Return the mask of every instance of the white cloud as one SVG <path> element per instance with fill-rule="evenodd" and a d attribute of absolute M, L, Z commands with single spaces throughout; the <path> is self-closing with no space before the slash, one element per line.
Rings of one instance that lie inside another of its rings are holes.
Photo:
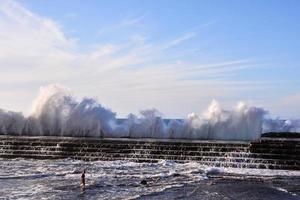
<path fill-rule="evenodd" d="M 212 98 L 222 97 L 238 90 L 261 87 L 250 81 L 230 81 L 226 79 L 238 71 L 254 66 L 249 60 L 237 60 L 207 64 L 191 63 L 184 60 L 177 62 L 178 59 L 170 61 L 164 52 L 166 48 L 171 48 L 195 37 L 195 32 L 187 33 L 166 43 L 163 49 L 160 45 L 148 43 L 146 38 L 140 36 L 123 44 L 114 44 L 94 45 L 91 51 L 85 52 L 81 51 L 75 39 L 66 37 L 59 24 L 50 19 L 36 15 L 20 5 L 12 1 L 1 1 L 0 6 L 0 84 L 6 87 L 6 93 L 0 92 L 1 103 L 0 107 L 7 107 L 9 101 L 9 108 L 14 103 L 20 107 L 19 97 L 25 92 L 32 96 L 36 93 L 39 86 L 49 83 L 60 83 L 74 89 L 74 93 L 83 96 L 97 96 L 110 107 L 123 116 L 131 112 L 135 112 L 146 107 L 156 107 L 168 116 L 175 117 L 183 116 L 190 112 L 204 108 Z M 121 26 L 131 26 L 141 23 L 145 15 L 137 18 L 124 21 Z M 30 102 L 22 102 L 23 110 L 27 111 L 30 107 Z M 17 85 L 12 89 L 11 84 Z M 7 95 L 9 90 L 13 91 Z M 17 86 L 18 91 L 14 91 Z M 18 92 L 22 88 L 23 92 Z"/>
<path fill-rule="evenodd" d="M 37 16 L 13 1 L 1 1 L 0 8 L 0 56 L 0 68 L 1 72 L 0 77 L 1 82 L 6 81 L 28 81 L 36 79 L 43 79 L 42 75 L 46 73 L 50 80 L 53 73 L 49 73 L 57 69 L 58 71 L 61 66 L 66 66 L 75 56 L 71 53 L 75 45 L 74 41 L 65 37 L 58 24 L 51 20 Z"/>

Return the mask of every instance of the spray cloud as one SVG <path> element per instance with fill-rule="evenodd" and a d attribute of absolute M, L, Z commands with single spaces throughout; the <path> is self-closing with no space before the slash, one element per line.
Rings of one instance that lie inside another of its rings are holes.
<path fill-rule="evenodd" d="M 199 115 L 195 113 L 189 114 L 186 119 L 178 120 L 166 120 L 162 118 L 160 113 L 157 109 L 141 110 L 141 118 L 133 114 L 129 114 L 127 119 L 122 120 L 116 119 L 116 114 L 109 109 L 104 107 L 94 99 L 90 98 L 84 98 L 79 101 L 74 98 L 69 90 L 59 85 L 49 85 L 40 89 L 40 93 L 34 102 L 32 112 L 29 117 L 24 117 L 22 113 L 0 110 L 0 130 L 1 134 L 33 135 L 72 136 L 97 137 L 120 137 L 143 138 L 169 138 L 202 139 L 237 140 L 255 140 L 259 138 L 262 132 L 277 131 L 299 131 L 300 123 L 299 121 L 272 119 L 266 118 L 268 112 L 262 108 L 247 105 L 244 103 L 239 103 L 232 111 L 224 110 L 217 101 L 213 100 L 211 104 L 203 115 Z"/>

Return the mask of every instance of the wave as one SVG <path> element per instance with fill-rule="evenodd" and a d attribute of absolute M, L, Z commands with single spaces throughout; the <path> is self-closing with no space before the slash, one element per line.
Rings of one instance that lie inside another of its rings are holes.
<path fill-rule="evenodd" d="M 288 120 L 272 119 L 268 118 L 268 112 L 263 108 L 248 105 L 244 103 L 240 103 L 232 110 L 224 110 L 217 101 L 213 100 L 209 107 L 203 115 L 199 115 L 195 113 L 189 114 L 186 119 L 163 120 L 159 111 L 155 109 L 142 110 L 139 117 L 133 114 L 129 114 L 127 118 L 122 120 L 116 118 L 116 113 L 103 106 L 93 98 L 84 98 L 79 101 L 75 98 L 67 88 L 59 85 L 49 85 L 40 89 L 40 93 L 33 103 L 33 108 L 30 115 L 26 117 L 20 112 L 7 111 L 0 109 L 0 134 L 27 135 L 68 136 L 91 137 L 118 137 L 141 138 L 204 139 L 227 140 L 255 140 L 259 138 L 263 132 L 290 131 L 300 131 L 300 122 L 297 120 Z"/>

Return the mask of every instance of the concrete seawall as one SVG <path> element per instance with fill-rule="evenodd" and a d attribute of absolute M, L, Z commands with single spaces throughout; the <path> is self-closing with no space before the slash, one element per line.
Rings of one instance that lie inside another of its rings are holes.
<path fill-rule="evenodd" d="M 21 136 L 14 136 L 0 135 L 0 157 L 5 158 L 16 158 L 18 157 L 40 159 L 55 159 L 68 158 L 85 160 L 89 161 L 100 160 L 126 160 L 138 162 L 156 162 L 162 159 L 167 160 L 173 160 L 179 162 L 195 161 L 205 165 L 221 167 L 254 168 L 282 169 L 291 170 L 300 170 L 300 139 L 286 139 L 278 138 L 274 139 L 264 138 L 256 142 L 232 141 L 214 141 L 192 140 L 167 140 L 145 139 L 105 138 L 107 139 L 84 138 L 62 137 L 51 137 L 43 136 L 39 137 Z"/>

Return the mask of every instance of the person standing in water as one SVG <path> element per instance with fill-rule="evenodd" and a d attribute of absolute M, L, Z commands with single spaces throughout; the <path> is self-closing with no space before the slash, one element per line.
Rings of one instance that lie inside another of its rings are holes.
<path fill-rule="evenodd" d="M 85 189 L 85 169 L 81 175 L 81 184 L 80 185 L 82 189 Z"/>

